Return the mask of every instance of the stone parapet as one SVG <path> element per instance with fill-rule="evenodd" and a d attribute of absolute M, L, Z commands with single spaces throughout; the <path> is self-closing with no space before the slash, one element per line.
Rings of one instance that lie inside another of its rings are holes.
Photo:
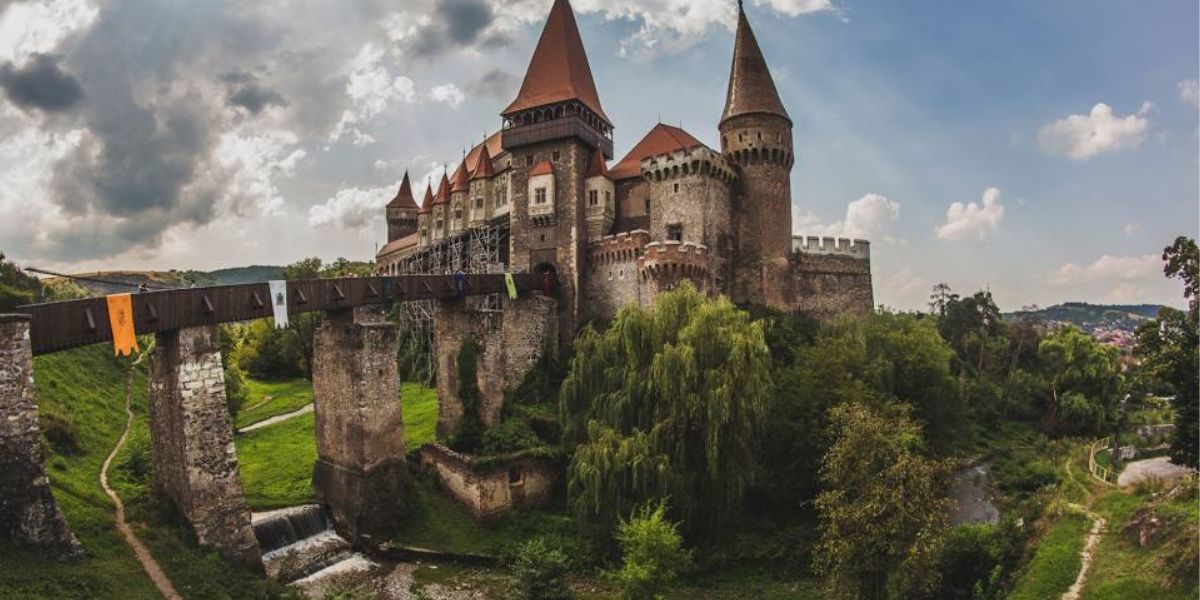
<path fill-rule="evenodd" d="M 709 177 L 728 183 L 735 181 L 738 176 L 734 167 L 723 155 L 703 146 L 688 149 L 679 149 L 671 152 L 643 158 L 640 163 L 642 177 L 649 181 L 661 181 L 679 177 L 698 175 Z"/>
<path fill-rule="evenodd" d="M 30 318 L 26 315 L 0 314 L 0 540 L 14 542 L 18 545 L 33 548 L 55 558 L 67 558 L 81 553 L 82 549 L 53 497 L 44 468 L 45 453 L 38 424 L 38 411 L 33 381 L 33 360 L 29 334 Z"/>
<path fill-rule="evenodd" d="M 588 257 L 590 265 L 605 265 L 620 262 L 634 263 L 641 254 L 643 249 L 650 240 L 650 233 L 645 230 L 639 229 L 628 232 L 623 232 L 613 235 L 608 235 L 589 243 L 588 248 Z"/>
<path fill-rule="evenodd" d="M 154 481 L 157 488 L 170 498 L 193 526 L 200 544 L 214 548 L 227 559 L 261 568 L 260 549 L 252 529 L 250 512 L 244 500 L 233 439 L 232 420 L 228 412 L 218 333 L 215 324 L 157 333 L 157 348 L 151 356 L 150 379 L 150 419 Z"/>
<path fill-rule="evenodd" d="M 406 467 L 402 415 L 399 401 L 400 384 L 396 361 L 399 344 L 399 327 L 386 321 L 383 312 L 374 306 L 326 312 L 314 336 L 313 392 L 318 458 L 314 467 L 313 486 L 319 502 L 328 508 L 339 533 L 351 540 L 386 528 L 405 514 L 410 480 Z"/>
<path fill-rule="evenodd" d="M 842 238 L 810 236 L 792 236 L 792 248 L 793 252 L 817 255 L 841 255 L 865 259 L 870 259 L 870 244 L 867 240 Z"/>
<path fill-rule="evenodd" d="M 690 242 L 666 241 L 664 242 L 651 242 L 645 245 L 643 256 L 638 260 L 640 273 L 645 280 L 667 276 L 684 277 L 694 279 L 702 279 L 707 277 L 711 269 L 712 257 L 707 246 Z"/>

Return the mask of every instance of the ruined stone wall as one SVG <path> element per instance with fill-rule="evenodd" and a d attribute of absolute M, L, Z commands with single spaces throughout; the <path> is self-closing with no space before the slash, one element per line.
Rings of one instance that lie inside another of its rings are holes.
<path fill-rule="evenodd" d="M 81 548 L 54 499 L 44 469 L 45 453 L 38 424 L 38 414 L 33 379 L 33 364 L 29 333 L 30 319 L 25 315 L 0 314 L 0 540 L 37 549 L 52 557 L 65 558 L 81 553 Z"/>
<path fill-rule="evenodd" d="M 844 313 L 866 316 L 874 307 L 871 270 L 869 258 L 844 254 L 814 254 L 799 252 L 791 256 L 790 308 L 823 320 L 830 319 Z"/>
<path fill-rule="evenodd" d="M 508 459 L 481 467 L 477 459 L 455 452 L 440 444 L 430 444 L 421 449 L 422 464 L 436 473 L 444 490 L 468 508 L 474 518 L 481 520 L 498 518 L 517 508 L 532 508 L 545 503 L 549 498 L 557 482 L 559 468 L 547 459 L 518 454 Z"/>
<path fill-rule="evenodd" d="M 642 304 L 638 260 L 651 237 L 647 230 L 635 230 L 603 238 L 589 245 L 587 276 L 584 282 L 584 296 L 585 316 L 588 320 L 613 318 L 625 306 Z"/>
<path fill-rule="evenodd" d="M 476 384 L 480 394 L 479 417 L 486 427 L 500 421 L 506 394 L 521 383 L 546 350 L 558 354 L 558 336 L 555 300 L 536 293 L 530 293 L 515 300 L 502 298 L 500 312 L 469 309 L 464 299 L 438 301 L 434 319 L 434 346 L 439 413 L 437 430 L 439 437 L 448 436 L 456 429 L 463 415 L 463 406 L 458 394 L 458 355 L 465 340 L 474 339 L 478 347 L 476 358 Z"/>
<path fill-rule="evenodd" d="M 261 565 L 259 548 L 251 527 L 250 512 L 244 500 L 233 440 L 232 420 L 228 412 L 217 327 L 212 324 L 159 333 L 155 352 L 151 356 L 150 381 L 150 421 L 154 484 L 172 500 L 193 526 L 200 544 L 213 547 L 226 558 L 255 566 Z"/>
<path fill-rule="evenodd" d="M 385 528 L 404 514 L 409 479 L 406 468 L 402 417 L 399 399 L 400 385 L 396 362 L 399 340 L 398 326 L 384 320 L 384 313 L 376 307 L 359 307 L 353 309 L 327 312 L 314 335 L 313 392 L 318 459 L 314 469 L 313 486 L 321 503 L 328 507 L 338 531 L 355 540 L 360 534 Z"/>

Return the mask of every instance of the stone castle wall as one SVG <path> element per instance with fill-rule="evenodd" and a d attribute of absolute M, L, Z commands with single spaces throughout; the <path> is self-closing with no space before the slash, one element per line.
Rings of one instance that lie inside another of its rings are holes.
<path fill-rule="evenodd" d="M 38 414 L 33 379 L 33 364 L 29 333 L 30 321 L 29 316 L 0 314 L 0 540 L 38 549 L 51 557 L 65 558 L 79 554 L 82 550 L 53 497 L 44 468 L 45 452 L 38 423 Z"/>
<path fill-rule="evenodd" d="M 711 279 L 712 257 L 706 246 L 690 242 L 667 241 L 665 242 L 652 242 L 646 246 L 644 254 L 638 261 L 641 284 L 643 289 L 641 294 L 643 307 L 649 308 L 660 294 L 674 289 L 686 280 L 703 293 L 712 293 Z"/>
<path fill-rule="evenodd" d="M 421 449 L 422 464 L 437 474 L 443 489 L 468 508 L 475 520 L 487 520 L 497 518 L 516 508 L 531 508 L 545 503 L 549 498 L 557 482 L 559 469 L 551 460 L 519 454 L 505 460 L 482 467 L 475 458 L 455 452 L 441 444 L 430 444 Z"/>
<path fill-rule="evenodd" d="M 839 240 L 836 246 L 827 245 L 821 252 L 800 251 L 792 254 L 790 260 L 790 295 L 789 308 L 808 314 L 819 319 L 826 320 L 844 313 L 864 315 L 873 310 L 874 302 L 869 247 L 865 242 L 852 243 L 848 240 Z"/>
<path fill-rule="evenodd" d="M 647 230 L 635 230 L 603 238 L 589 245 L 587 277 L 584 282 L 584 296 L 585 318 L 590 319 L 612 319 L 625 305 L 642 305 L 638 261 L 651 237 Z"/>

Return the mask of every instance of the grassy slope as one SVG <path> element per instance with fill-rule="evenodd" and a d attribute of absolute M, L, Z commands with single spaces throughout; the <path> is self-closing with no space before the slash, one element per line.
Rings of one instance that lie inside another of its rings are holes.
<path fill-rule="evenodd" d="M 114 527 L 111 504 L 99 486 L 98 477 L 102 463 L 124 426 L 123 400 L 126 374 L 106 346 L 93 346 L 35 358 L 35 381 L 43 427 L 54 421 L 68 420 L 78 443 L 78 452 L 68 455 L 50 451 L 47 462 L 47 470 L 58 502 L 87 553 L 85 557 L 65 563 L 38 559 L 11 549 L 0 549 L 0 598 L 158 598 L 157 592 Z M 145 378 L 139 375 L 135 382 L 137 402 L 145 405 Z"/>
<path fill-rule="evenodd" d="M 1084 537 L 1091 525 L 1090 521 L 1082 515 L 1067 515 L 1055 522 L 1039 543 L 1030 562 L 1023 571 L 1008 600 L 1036 600 L 1060 597 L 1074 581 L 1081 563 L 1080 553 L 1084 542 Z"/>
<path fill-rule="evenodd" d="M 304 379 L 297 379 L 274 382 L 258 381 L 246 378 L 248 397 L 235 419 L 235 428 L 241 428 L 274 416 L 299 409 L 312 401 L 311 383 Z"/>
<path fill-rule="evenodd" d="M 248 503 L 253 510 L 263 510 L 312 502 L 314 498 L 311 483 L 312 469 L 316 459 L 315 432 L 315 416 L 310 413 L 284 422 L 238 436 L 236 440 L 241 475 Z M 433 440 L 437 416 L 436 391 L 405 382 L 402 388 L 402 407 L 405 424 L 406 448 L 413 449 Z M 303 398 L 295 401 L 301 406 L 311 400 L 311 386 L 306 380 L 268 384 L 289 391 Z M 278 404 L 276 413 L 262 412 L 262 419 L 295 409 L 289 404 Z M 252 389 L 263 390 L 264 384 L 252 382 Z M 258 401 L 253 394 L 248 407 Z"/>

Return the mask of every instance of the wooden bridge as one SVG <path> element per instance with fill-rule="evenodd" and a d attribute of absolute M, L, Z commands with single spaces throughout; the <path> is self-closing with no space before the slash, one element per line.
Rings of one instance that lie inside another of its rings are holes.
<path fill-rule="evenodd" d="M 449 275 L 412 275 L 304 280 L 289 281 L 287 297 L 289 314 L 422 300 L 454 298 L 460 296 L 505 293 L 505 274 L 454 274 Z M 252 320 L 273 315 L 268 283 L 257 283 L 134 293 L 132 303 L 135 331 L 139 334 L 157 333 L 196 326 Z M 39 355 L 89 344 L 112 341 L 112 334 L 104 297 L 28 305 L 15 310 L 32 318 L 30 332 L 33 354 Z M 541 274 L 512 274 L 518 293 L 544 289 L 546 284 Z"/>

